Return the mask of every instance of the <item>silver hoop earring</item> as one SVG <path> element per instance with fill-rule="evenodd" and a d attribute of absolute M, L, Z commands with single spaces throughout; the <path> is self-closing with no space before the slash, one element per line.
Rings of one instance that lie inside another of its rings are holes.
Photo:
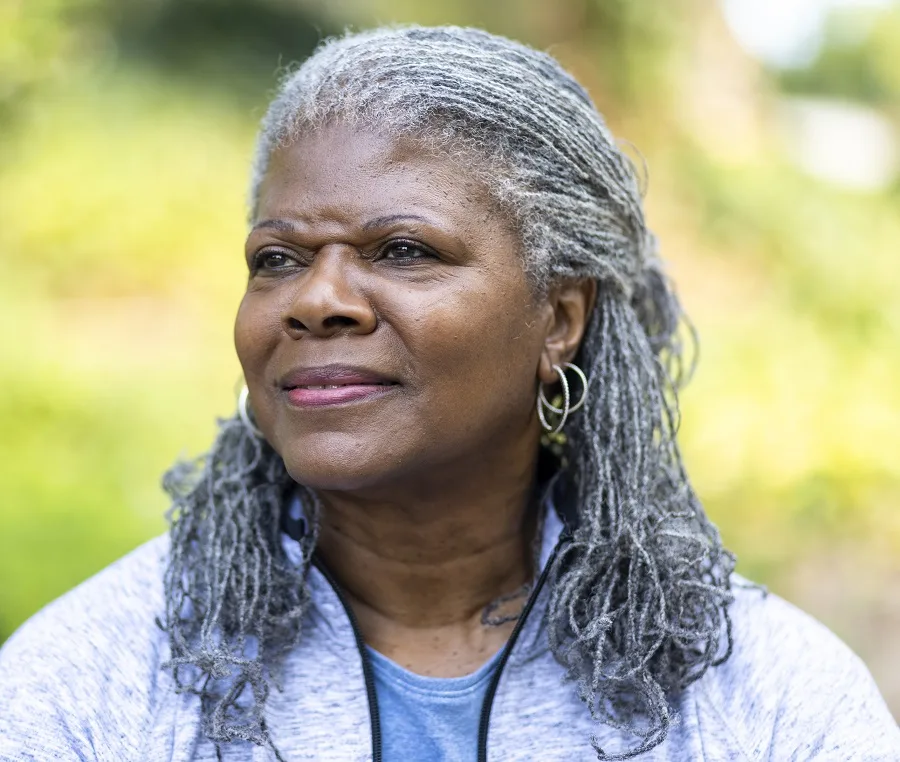
<path fill-rule="evenodd" d="M 568 382 L 562 369 L 557 364 L 551 367 L 557 372 L 560 383 L 562 387 L 564 400 L 563 409 L 557 408 L 549 403 L 544 395 L 542 385 L 539 389 L 537 401 L 537 410 L 539 419 L 543 428 L 550 434 L 556 434 L 560 432 L 565 424 L 570 411 L 570 396 Z M 561 416 L 558 424 L 555 428 L 547 422 L 544 410 L 544 405 Z"/>
<path fill-rule="evenodd" d="M 573 406 L 569 408 L 569 413 L 573 413 L 581 408 L 587 398 L 587 376 L 584 375 L 584 371 L 572 362 L 565 362 L 562 367 L 567 368 L 575 373 L 581 381 L 581 396 L 578 401 Z M 542 385 L 538 391 L 538 398 L 548 409 L 561 416 L 563 411 L 548 400 L 544 392 L 544 388 Z M 557 364 L 553 366 L 560 378 L 560 382 L 565 384 L 564 389 L 569 388 L 568 380 L 563 380 L 563 372 Z"/>
<path fill-rule="evenodd" d="M 238 400 L 238 410 L 239 416 L 243 424 L 252 434 L 261 439 L 265 437 L 255 424 L 250 416 L 248 404 L 249 400 L 249 390 L 246 384 L 241 389 Z"/>

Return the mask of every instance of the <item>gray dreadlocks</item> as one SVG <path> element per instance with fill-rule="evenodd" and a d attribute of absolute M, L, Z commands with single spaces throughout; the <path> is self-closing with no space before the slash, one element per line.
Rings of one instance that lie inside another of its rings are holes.
<path fill-rule="evenodd" d="M 655 239 L 646 227 L 634 168 L 619 149 L 585 90 L 551 56 L 476 29 L 407 27 L 354 34 L 326 42 L 285 81 L 263 120 L 257 144 L 250 195 L 251 218 L 272 151 L 301 135 L 335 122 L 415 141 L 474 172 L 519 231 L 524 266 L 538 296 L 559 279 L 590 278 L 598 283 L 598 297 L 577 359 L 588 377 L 587 405 L 566 424 L 562 475 L 571 486 L 578 512 L 572 536 L 551 572 L 548 617 L 550 649 L 568 671 L 596 721 L 628 731 L 637 741 L 617 756 L 594 744 L 599 759 L 627 759 L 661 744 L 673 719 L 669 699 L 730 655 L 730 577 L 735 562 L 704 513 L 685 473 L 675 438 L 679 421 L 677 393 L 690 374 L 686 336 L 694 337 L 656 254 Z M 279 517 L 288 494 L 296 489 L 277 453 L 234 418 L 223 421 L 214 447 L 200 463 L 175 465 L 163 481 L 172 498 L 170 563 L 165 580 L 167 607 L 161 626 L 168 634 L 172 656 L 166 667 L 172 669 L 179 689 L 201 695 L 206 734 L 218 744 L 241 738 L 274 749 L 263 712 L 270 683 L 278 686 L 279 658 L 297 643 L 308 600 L 304 582 L 316 540 L 317 503 L 312 493 L 302 495 L 310 525 L 300 567 L 288 562 L 279 540 Z"/>

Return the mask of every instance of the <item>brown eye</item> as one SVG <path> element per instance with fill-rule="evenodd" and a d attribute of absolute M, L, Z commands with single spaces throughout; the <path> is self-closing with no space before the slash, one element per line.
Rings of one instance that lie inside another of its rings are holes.
<path fill-rule="evenodd" d="M 277 251 L 262 251 L 255 255 L 253 262 L 253 271 L 283 269 L 291 264 L 291 259 L 287 254 Z"/>
<path fill-rule="evenodd" d="M 393 241 L 386 245 L 382 251 L 382 258 L 388 260 L 416 260 L 436 257 L 434 253 L 419 244 L 409 241 Z"/>

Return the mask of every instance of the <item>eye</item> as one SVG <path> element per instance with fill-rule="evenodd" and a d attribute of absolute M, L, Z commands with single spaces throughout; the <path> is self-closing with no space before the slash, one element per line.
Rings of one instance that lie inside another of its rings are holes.
<path fill-rule="evenodd" d="M 408 261 L 435 258 L 436 256 L 433 251 L 416 242 L 404 240 L 394 240 L 386 244 L 381 251 L 381 258 L 386 260 L 403 261 Z"/>
<path fill-rule="evenodd" d="M 265 271 L 282 270 L 290 266 L 293 262 L 291 257 L 287 254 L 283 252 L 275 250 L 262 250 L 254 255 L 252 259 L 251 266 L 252 272 Z"/>

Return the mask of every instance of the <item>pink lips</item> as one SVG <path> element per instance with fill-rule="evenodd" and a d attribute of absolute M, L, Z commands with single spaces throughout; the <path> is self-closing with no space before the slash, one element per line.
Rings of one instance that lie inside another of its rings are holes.
<path fill-rule="evenodd" d="M 343 386 L 331 386 L 323 388 L 306 388 L 300 387 L 289 390 L 287 394 L 288 398 L 293 405 L 300 407 L 313 407 L 333 405 L 382 395 L 394 389 L 394 385 L 387 386 L 379 385 L 345 385 Z"/>
<path fill-rule="evenodd" d="M 316 368 L 294 370 L 283 377 L 280 384 L 291 404 L 298 407 L 319 407 L 339 404 L 382 396 L 396 389 L 398 384 L 381 374 L 365 369 L 361 369 L 343 365 L 330 365 Z"/>

